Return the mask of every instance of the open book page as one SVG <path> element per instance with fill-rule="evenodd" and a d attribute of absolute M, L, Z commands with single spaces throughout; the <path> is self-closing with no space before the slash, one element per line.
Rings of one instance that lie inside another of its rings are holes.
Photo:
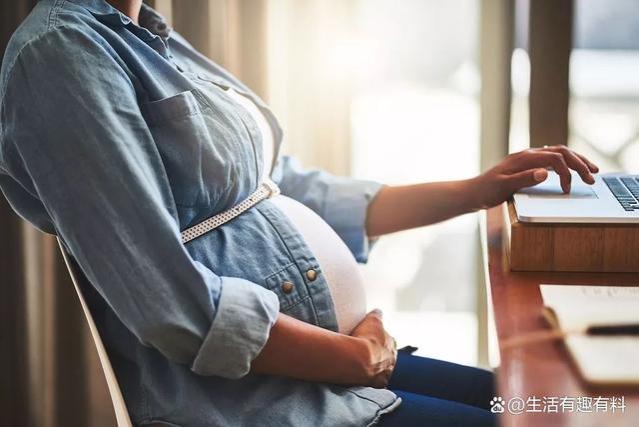
<path fill-rule="evenodd" d="M 576 364 L 582 377 L 587 381 L 594 384 L 639 384 L 639 336 L 596 336 L 574 333 L 576 331 L 585 331 L 586 327 L 633 323 L 639 323 L 639 287 L 539 285 L 546 310 L 552 313 L 551 323 L 555 327 L 567 332 L 565 344 Z"/>
<path fill-rule="evenodd" d="M 551 285 L 541 284 L 540 289 L 545 307 L 551 310 L 554 317 L 549 319 L 554 327 L 567 331 L 584 330 L 589 327 L 596 326 L 611 326 L 623 324 L 639 324 L 639 287 L 597 286 L 562 285 Z"/>

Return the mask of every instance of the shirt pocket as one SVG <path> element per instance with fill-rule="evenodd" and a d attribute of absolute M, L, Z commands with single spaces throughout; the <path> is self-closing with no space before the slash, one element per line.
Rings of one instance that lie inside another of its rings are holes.
<path fill-rule="evenodd" d="M 143 114 L 150 126 L 160 126 L 168 121 L 179 120 L 190 116 L 199 114 L 208 107 L 207 105 L 201 106 L 196 97 L 195 91 L 185 91 L 161 100 L 149 102 L 143 105 Z"/>
<path fill-rule="evenodd" d="M 196 88 L 169 97 L 143 104 L 141 109 L 162 158 L 175 202 L 179 206 L 188 207 L 205 206 L 209 212 L 221 211 L 231 206 L 246 193 L 250 193 L 255 180 L 255 162 L 252 144 L 244 126 L 230 109 L 222 105 L 218 105 L 208 96 Z"/>
<path fill-rule="evenodd" d="M 310 298 L 306 285 L 297 265 L 295 263 L 291 263 L 280 270 L 268 276 L 265 280 L 265 287 L 274 292 L 278 296 L 280 303 L 280 311 L 287 314 L 298 305 L 304 302 Z M 307 321 L 310 319 L 302 319 Z"/>

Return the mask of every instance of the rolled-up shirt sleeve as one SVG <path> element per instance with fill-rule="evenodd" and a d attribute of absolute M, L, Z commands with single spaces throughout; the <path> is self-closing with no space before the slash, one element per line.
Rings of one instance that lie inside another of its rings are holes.
<path fill-rule="evenodd" d="M 188 365 L 198 374 L 237 378 L 249 373 L 251 362 L 263 348 L 279 312 L 278 298 L 273 292 L 242 278 L 220 276 L 192 258 L 181 242 L 177 213 L 162 160 L 138 105 L 132 78 L 108 46 L 100 44 L 77 29 L 59 28 L 38 38 L 25 46 L 12 66 L 2 106 L 2 163 L 7 175 L 17 182 L 11 186 L 13 198 L 17 187 L 41 201 L 56 230 L 91 282 L 120 319 L 141 342 L 158 350 L 172 361 Z"/>
<path fill-rule="evenodd" d="M 321 170 L 304 170 L 295 158 L 288 156 L 281 156 L 273 172 L 273 178 L 278 184 L 283 194 L 296 200 L 313 210 L 327 222 L 341 238 L 359 262 L 366 262 L 372 243 L 366 233 L 365 226 L 367 209 L 369 204 L 383 185 L 377 182 L 336 176 Z"/>

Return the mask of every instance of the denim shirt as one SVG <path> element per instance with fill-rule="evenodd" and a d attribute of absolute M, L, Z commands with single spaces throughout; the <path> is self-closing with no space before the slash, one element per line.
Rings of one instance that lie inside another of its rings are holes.
<path fill-rule="evenodd" d="M 41 0 L 11 39 L 3 61 L 0 82 L 0 187 L 16 212 L 44 232 L 58 234 L 92 285 L 85 292 L 134 422 L 141 425 L 152 421 L 184 426 L 217 425 L 370 425 L 400 402 L 392 392 L 364 387 L 346 387 L 250 373 L 250 364 L 263 348 L 279 311 L 334 332 L 338 326 L 328 287 L 316 259 L 292 224 L 268 199 L 225 225 L 183 246 L 180 231 L 238 203 L 257 188 L 263 167 L 261 137 L 255 122 L 224 93 L 229 86 L 253 100 L 271 123 L 277 152 L 283 135 L 272 113 L 259 98 L 230 74 L 194 50 L 184 39 L 170 29 L 152 9 L 143 6 L 138 26 L 103 0 Z M 286 195 L 299 201 L 320 215 L 346 243 L 358 260 L 365 261 L 368 248 L 364 229 L 365 209 L 380 187 L 377 183 L 335 177 L 320 171 L 304 171 L 290 157 L 277 158 L 271 176 Z M 291 293 L 280 290 L 284 280 L 295 284 Z M 304 273 L 313 268 L 319 275 L 311 282 Z"/>

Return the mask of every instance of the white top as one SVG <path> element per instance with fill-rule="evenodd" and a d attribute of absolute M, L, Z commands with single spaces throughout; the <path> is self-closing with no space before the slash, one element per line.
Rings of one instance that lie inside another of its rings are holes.
<path fill-rule="evenodd" d="M 363 279 L 356 261 L 349 249 L 331 227 L 319 216 L 309 208 L 293 199 L 279 194 L 271 200 L 287 217 L 297 229 L 316 258 L 328 284 L 336 312 L 339 332 L 349 334 L 352 330 L 362 319 L 366 313 L 366 299 L 363 283 Z M 239 94 L 232 89 L 228 89 L 227 94 L 240 105 L 253 117 L 262 135 L 264 166 L 264 174 L 268 175 L 271 168 L 274 146 L 273 135 L 270 127 L 266 119 L 257 107 L 250 99 Z"/>

